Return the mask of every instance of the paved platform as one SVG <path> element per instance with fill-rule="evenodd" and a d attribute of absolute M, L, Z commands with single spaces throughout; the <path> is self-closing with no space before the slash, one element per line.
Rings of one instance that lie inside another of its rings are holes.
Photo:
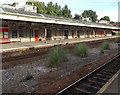
<path fill-rule="evenodd" d="M 33 48 L 42 47 L 40 48 L 45 47 L 49 46 L 47 47 L 61 44 L 65 45 L 63 44 L 70 43 L 74 43 L 83 42 L 92 41 L 104 39 L 115 38 L 119 37 L 117 36 L 111 36 L 107 37 L 102 37 L 90 38 L 86 38 L 72 39 L 58 40 L 52 40 L 54 41 L 50 40 L 46 41 L 46 43 L 39 41 L 41 42 L 17 42 L 6 44 L 0 44 L 1 45 L 0 49 L 1 47 L 0 52 L 15 50 L 26 49 L 32 48 L 35 47 Z"/>
<path fill-rule="evenodd" d="M 101 94 L 102 95 L 108 95 L 106 94 L 111 95 L 120 95 L 120 69 L 106 84 L 97 92 L 99 93 L 95 95 L 97 95 Z"/>

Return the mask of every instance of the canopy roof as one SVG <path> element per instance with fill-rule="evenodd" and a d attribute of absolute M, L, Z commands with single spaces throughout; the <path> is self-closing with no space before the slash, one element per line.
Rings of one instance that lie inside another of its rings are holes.
<path fill-rule="evenodd" d="M 32 12 L 23 11 L 23 9 L 12 9 L 8 8 L 0 7 L 0 15 L 1 15 L 3 16 L 0 16 L 1 19 L 11 19 L 10 16 L 17 16 L 17 18 L 12 18 L 12 20 L 21 20 L 25 21 L 40 22 L 49 23 L 62 24 L 69 25 L 80 26 L 93 27 L 100 28 L 115 29 L 120 29 L 120 28 L 113 26 L 101 24 L 90 22 L 83 21 L 72 19 L 61 17 L 54 16 L 43 14 L 36 13 Z M 22 19 L 22 17 L 26 17 L 26 19 Z M 7 15 L 7 17 L 5 16 L 4 15 Z M 18 18 L 21 17 L 20 19 Z M 9 14 L 9 18 L 8 16 Z M 32 21 L 31 19 L 32 17 Z"/>

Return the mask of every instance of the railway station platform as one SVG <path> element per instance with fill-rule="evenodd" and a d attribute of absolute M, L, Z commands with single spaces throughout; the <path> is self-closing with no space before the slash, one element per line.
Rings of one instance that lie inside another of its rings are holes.
<path fill-rule="evenodd" d="M 99 91 L 98 94 L 99 95 L 99 93 L 103 93 L 100 95 L 108 95 L 106 94 L 115 95 L 120 95 L 120 70 L 106 83 Z"/>
<path fill-rule="evenodd" d="M 48 47 L 56 45 L 64 45 L 69 43 L 69 44 L 81 42 L 86 42 L 98 40 L 107 39 L 114 38 L 118 38 L 118 36 L 108 36 L 110 37 L 106 36 L 108 37 L 102 37 L 90 38 L 86 38 L 72 39 L 57 40 L 48 40 L 45 42 L 40 41 L 38 42 L 17 42 L 6 44 L 0 44 L 0 52 L 4 52 L 18 50 L 26 49 L 33 48 L 37 48 Z"/>

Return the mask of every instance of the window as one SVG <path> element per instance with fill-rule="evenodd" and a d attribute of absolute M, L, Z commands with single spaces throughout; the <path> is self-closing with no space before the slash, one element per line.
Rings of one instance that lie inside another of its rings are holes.
<path fill-rule="evenodd" d="M 0 32 L 0 38 L 3 38 L 3 32 Z"/>
<path fill-rule="evenodd" d="M 8 38 L 8 32 L 4 32 L 4 38 Z"/>
<path fill-rule="evenodd" d="M 12 38 L 17 38 L 17 31 L 13 30 L 12 33 Z"/>
<path fill-rule="evenodd" d="M 24 36 L 22 29 L 19 33 L 19 37 L 24 37 Z"/>

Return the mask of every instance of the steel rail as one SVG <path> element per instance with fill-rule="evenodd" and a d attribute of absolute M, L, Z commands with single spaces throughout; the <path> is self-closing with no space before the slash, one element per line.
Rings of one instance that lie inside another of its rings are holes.
<path fill-rule="evenodd" d="M 100 66 L 91 72 L 81 78 L 68 86 L 63 89 L 55 94 L 56 95 L 58 95 L 62 93 L 68 89 L 76 84 L 84 79 L 97 71 L 103 67 L 111 62 L 115 59 L 120 56 L 120 54 L 117 55 L 110 60 L 108 61 L 104 64 Z"/>

